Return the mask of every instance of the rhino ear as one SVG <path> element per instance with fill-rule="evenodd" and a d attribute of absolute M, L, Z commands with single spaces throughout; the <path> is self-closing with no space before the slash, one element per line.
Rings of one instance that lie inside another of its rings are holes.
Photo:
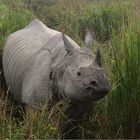
<path fill-rule="evenodd" d="M 101 67 L 101 57 L 100 50 L 101 49 L 97 48 L 96 54 L 94 62 L 94 64 L 96 64 Z"/>
<path fill-rule="evenodd" d="M 85 41 L 85 45 L 86 47 L 91 49 L 93 46 L 93 32 L 91 30 L 87 29 L 86 30 Z"/>
<path fill-rule="evenodd" d="M 66 50 L 69 54 L 72 54 L 74 50 L 74 47 L 69 41 L 65 34 L 63 32 L 62 36 L 63 35 L 64 46 Z"/>

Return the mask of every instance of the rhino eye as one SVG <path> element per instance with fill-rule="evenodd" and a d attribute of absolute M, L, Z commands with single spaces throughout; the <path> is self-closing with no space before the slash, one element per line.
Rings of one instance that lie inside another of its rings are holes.
<path fill-rule="evenodd" d="M 77 72 L 77 75 L 80 76 L 81 74 L 81 72 Z"/>

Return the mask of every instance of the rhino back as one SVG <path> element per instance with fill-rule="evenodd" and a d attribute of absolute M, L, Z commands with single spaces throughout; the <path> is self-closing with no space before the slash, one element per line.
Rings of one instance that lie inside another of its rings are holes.
<path fill-rule="evenodd" d="M 44 24 L 37 20 L 36 20 L 32 22 L 31 22 L 27 27 L 16 32 L 10 35 L 7 40 L 4 48 L 3 55 L 3 65 L 4 73 L 7 85 L 10 87 L 12 95 L 13 94 L 15 95 L 13 96 L 18 96 L 18 98 L 20 98 L 19 94 L 20 94 L 22 89 L 22 85 L 23 79 L 32 68 L 35 62 L 35 58 L 37 58 L 40 54 L 38 53 L 45 43 L 56 34 L 58 33 L 58 32 L 48 28 Z M 44 58 L 42 56 L 42 59 L 48 59 L 48 60 L 50 59 L 46 57 L 50 57 L 49 55 Z"/>

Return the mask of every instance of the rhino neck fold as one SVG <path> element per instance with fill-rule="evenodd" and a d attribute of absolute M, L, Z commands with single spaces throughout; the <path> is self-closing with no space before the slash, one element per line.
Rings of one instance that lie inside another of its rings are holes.
<path fill-rule="evenodd" d="M 67 52 L 63 57 L 57 64 L 53 65 L 52 77 L 51 78 L 52 82 L 51 87 L 52 85 L 52 89 L 53 95 L 54 95 L 53 100 L 62 100 L 63 98 L 67 98 L 64 93 L 64 91 L 63 87 L 61 83 L 61 81 L 63 78 L 63 76 L 68 66 L 66 63 L 66 59 L 68 55 Z"/>

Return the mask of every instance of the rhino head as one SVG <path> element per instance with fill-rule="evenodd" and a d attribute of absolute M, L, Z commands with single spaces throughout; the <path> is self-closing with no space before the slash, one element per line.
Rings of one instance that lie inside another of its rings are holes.
<path fill-rule="evenodd" d="M 109 83 L 105 75 L 104 69 L 102 67 L 101 62 L 101 58 L 100 51 L 98 48 L 95 57 L 92 53 L 92 51 L 87 48 L 77 48 L 69 41 L 65 35 L 63 35 L 63 39 L 65 48 L 67 52 L 67 56 L 65 59 L 65 69 L 61 74 L 61 79 L 59 76 L 58 80 L 58 84 L 61 89 L 61 96 L 66 99 L 68 99 L 72 101 L 96 101 L 104 97 L 109 91 Z"/>

